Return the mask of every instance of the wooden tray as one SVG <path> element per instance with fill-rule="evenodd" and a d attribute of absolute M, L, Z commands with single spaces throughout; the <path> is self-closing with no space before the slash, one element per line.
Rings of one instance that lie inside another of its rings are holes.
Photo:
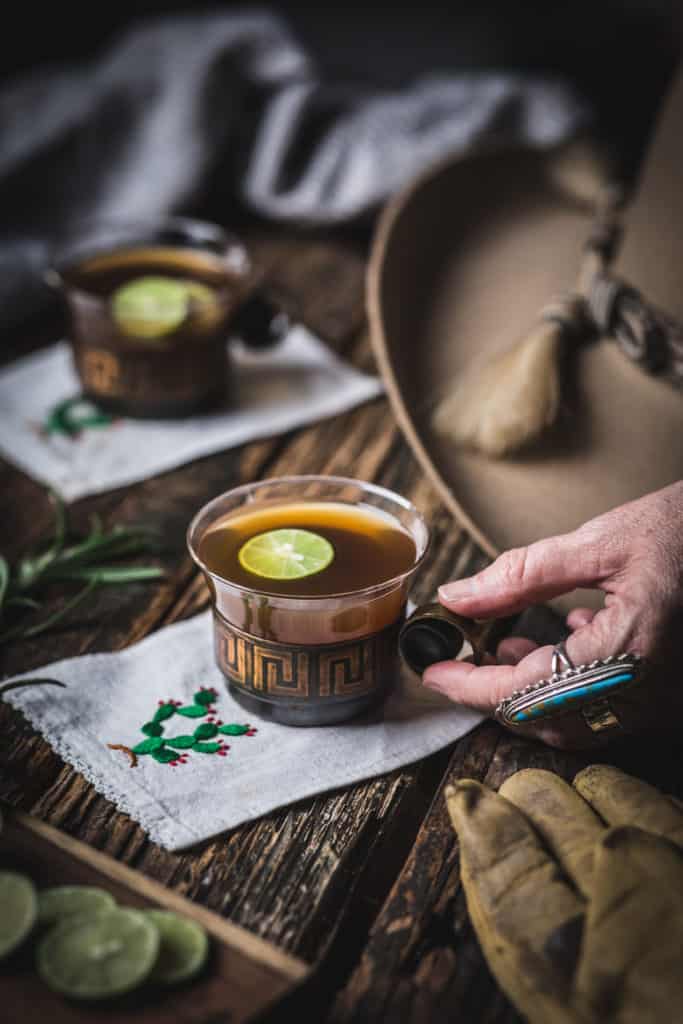
<path fill-rule="evenodd" d="M 203 925 L 211 937 L 212 952 L 206 971 L 190 985 L 142 995 L 133 993 L 120 1002 L 99 1004 L 70 1001 L 52 992 L 41 980 L 34 967 L 32 952 L 14 957 L 0 968 L 0 988 L 3 1006 L 0 1017 L 8 1023 L 36 1019 L 56 1024 L 96 1024 L 99 1020 L 111 1024 L 140 1021 L 148 1024 L 236 1024 L 250 1019 L 297 986 L 309 972 L 307 965 L 250 933 L 94 849 L 21 812 L 4 812 L 4 825 L 0 838 L 0 867 L 26 872 L 39 887 L 60 884 L 91 884 L 107 889 L 119 903 L 137 907 L 159 907 L 179 912 Z"/>

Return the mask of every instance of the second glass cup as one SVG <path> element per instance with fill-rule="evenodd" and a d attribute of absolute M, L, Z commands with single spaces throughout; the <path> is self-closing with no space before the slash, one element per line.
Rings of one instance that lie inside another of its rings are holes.
<path fill-rule="evenodd" d="M 128 223 L 96 223 L 86 227 L 59 251 L 45 279 L 63 294 L 70 316 L 70 338 L 74 361 L 85 395 L 110 413 L 140 417 L 175 417 L 203 411 L 224 402 L 230 377 L 226 341 L 231 321 L 255 285 L 255 275 L 243 244 L 216 225 L 186 218 L 160 218 Z"/>

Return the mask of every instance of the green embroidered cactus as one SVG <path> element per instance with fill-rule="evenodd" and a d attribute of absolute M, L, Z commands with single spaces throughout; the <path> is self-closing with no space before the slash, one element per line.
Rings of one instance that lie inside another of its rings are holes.
<path fill-rule="evenodd" d="M 186 763 L 190 752 L 226 756 L 229 748 L 219 734 L 234 736 L 252 736 L 258 731 L 249 725 L 234 723 L 223 724 L 222 720 L 217 718 L 214 705 L 218 695 L 216 689 L 203 687 L 193 695 L 193 703 L 185 705 L 175 700 L 161 701 L 152 719 L 141 726 L 141 732 L 147 737 L 131 748 L 120 744 L 109 744 L 110 749 L 119 750 L 127 754 L 132 767 L 137 766 L 138 756 L 150 755 L 159 763 L 174 766 Z M 197 718 L 206 716 L 207 720 L 196 727 L 193 734 L 183 734 L 173 737 L 164 737 L 164 723 L 176 714 L 186 718 Z"/>

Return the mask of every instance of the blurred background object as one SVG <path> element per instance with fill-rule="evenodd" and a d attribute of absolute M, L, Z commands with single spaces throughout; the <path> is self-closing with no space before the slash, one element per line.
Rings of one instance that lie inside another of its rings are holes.
<path fill-rule="evenodd" d="M 591 124 L 632 170 L 677 53 L 677 5 L 658 2 L 533 3 L 515 7 L 491 0 L 463 0 L 444 9 L 432 2 L 405 5 L 287 3 L 198 6 L 185 3 L 122 0 L 87 11 L 79 4 L 14 6 L 1 42 L 0 113 L 0 214 L 4 228 L 0 251 L 0 306 L 5 333 L 46 309 L 49 298 L 40 278 L 54 244 L 87 218 L 152 216 L 169 212 L 195 213 L 232 225 L 246 213 L 311 228 L 343 224 L 362 232 L 379 204 L 430 163 L 479 143 L 550 145 Z"/>

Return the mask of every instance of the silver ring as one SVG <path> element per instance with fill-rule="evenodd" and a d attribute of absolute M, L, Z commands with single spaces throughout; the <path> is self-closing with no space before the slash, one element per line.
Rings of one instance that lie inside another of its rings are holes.
<path fill-rule="evenodd" d="M 559 676 L 563 668 L 566 670 L 575 668 L 566 650 L 564 639 L 553 648 L 551 666 L 551 671 L 553 676 Z"/>
<path fill-rule="evenodd" d="M 625 653 L 595 660 L 588 664 L 574 666 L 561 642 L 553 650 L 552 675 L 513 693 L 501 701 L 495 712 L 496 719 L 504 725 L 514 728 L 561 716 L 571 710 L 579 712 L 587 728 L 594 733 L 620 728 L 622 724 L 618 714 L 611 702 L 611 697 L 620 697 L 625 689 L 640 685 L 647 676 L 647 664 L 637 654 Z M 566 666 L 563 672 L 558 671 L 562 665 Z"/>

